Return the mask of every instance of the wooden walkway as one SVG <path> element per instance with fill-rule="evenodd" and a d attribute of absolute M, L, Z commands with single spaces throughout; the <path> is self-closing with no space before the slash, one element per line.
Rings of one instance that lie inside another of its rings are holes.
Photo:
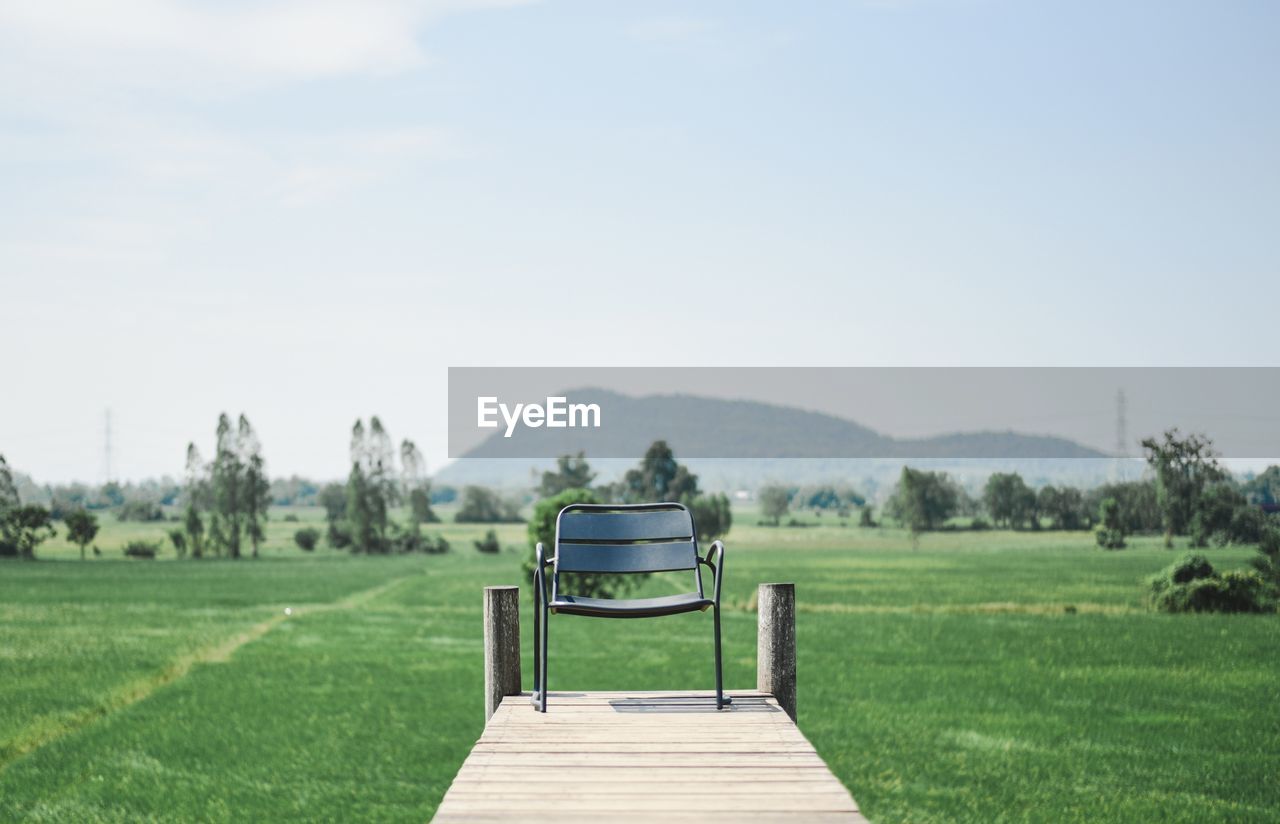
<path fill-rule="evenodd" d="M 491 821 L 707 821 L 865 822 L 851 796 L 771 695 L 753 691 L 731 692 L 733 705 L 717 713 L 712 692 L 627 692 L 553 693 L 546 715 L 535 712 L 526 694 L 503 699 L 445 796 L 434 819 L 437 823 Z"/>

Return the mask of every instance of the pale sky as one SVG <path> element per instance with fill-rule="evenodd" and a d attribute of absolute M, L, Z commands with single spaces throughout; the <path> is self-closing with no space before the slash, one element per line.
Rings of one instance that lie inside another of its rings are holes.
<path fill-rule="evenodd" d="M 348 429 L 355 417 L 379 413 L 395 438 L 414 437 L 437 469 L 445 458 L 447 365 L 1276 365 L 1274 324 L 1280 252 L 1280 6 L 1272 2 L 1065 2 L 888 0 L 798 3 L 396 2 L 118 0 L 114 2 L 0 2 L 0 342 L 3 346 L 0 453 L 39 481 L 102 480 L 102 410 L 113 409 L 117 477 L 179 474 L 188 439 L 208 450 L 218 412 L 247 413 L 259 430 L 273 474 L 344 475 Z"/>

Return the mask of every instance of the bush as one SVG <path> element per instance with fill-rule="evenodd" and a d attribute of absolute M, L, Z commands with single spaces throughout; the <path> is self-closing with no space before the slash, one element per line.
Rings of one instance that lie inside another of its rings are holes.
<path fill-rule="evenodd" d="M 473 542 L 477 551 L 487 554 L 495 554 L 501 552 L 501 546 L 495 530 L 490 529 L 485 534 L 484 538 Z"/>
<path fill-rule="evenodd" d="M 562 509 L 573 503 L 599 503 L 593 491 L 583 489 L 568 489 L 553 497 L 538 501 L 528 525 L 529 548 L 522 562 L 525 579 L 532 584 L 535 570 L 535 547 L 538 542 L 542 543 L 548 556 L 554 552 L 556 521 Z M 639 585 L 649 575 L 639 574 L 561 573 L 560 583 L 563 589 L 575 595 L 590 597 L 618 597 Z"/>
<path fill-rule="evenodd" d="M 1204 555 L 1188 554 L 1149 580 L 1152 607 L 1159 611 L 1175 613 L 1192 612 L 1254 613 L 1273 611 L 1274 607 L 1270 591 L 1262 576 L 1253 570 L 1233 570 L 1219 575 Z"/>
<path fill-rule="evenodd" d="M 974 531 L 985 531 L 991 528 L 991 524 L 981 517 L 974 517 L 970 523 L 969 528 Z"/>
<path fill-rule="evenodd" d="M 1099 523 L 1095 530 L 1095 536 L 1098 546 L 1104 549 L 1120 549 L 1125 547 L 1125 534 L 1123 514 L 1120 504 L 1114 497 L 1103 498 L 1099 505 Z"/>
<path fill-rule="evenodd" d="M 126 557 L 151 560 L 155 559 L 161 548 L 159 543 L 140 540 L 129 541 L 124 548 L 123 553 Z"/>
<path fill-rule="evenodd" d="M 118 521 L 152 522 L 164 520 L 164 514 L 162 508 L 154 502 L 138 500 L 124 502 L 116 511 Z"/>
<path fill-rule="evenodd" d="M 393 525 L 393 536 L 391 540 L 392 546 L 398 551 L 407 553 L 418 552 L 429 554 L 442 554 L 448 552 L 450 548 L 448 541 L 441 535 L 430 536 L 422 532 L 419 524 L 415 522 L 405 529 Z"/>
<path fill-rule="evenodd" d="M 309 552 L 313 551 L 316 547 L 320 538 L 320 531 L 312 527 L 306 527 L 296 531 L 294 535 L 294 539 L 297 546 L 304 551 Z"/>
<path fill-rule="evenodd" d="M 1169 580 L 1176 584 L 1185 584 L 1194 581 L 1213 577 L 1215 573 L 1214 569 L 1209 561 L 1205 556 L 1198 554 L 1188 554 L 1167 569 Z"/>
<path fill-rule="evenodd" d="M 327 541 L 332 548 L 337 549 L 343 549 L 349 547 L 352 542 L 352 536 L 349 526 L 344 522 L 334 521 L 329 524 L 327 536 Z"/>
<path fill-rule="evenodd" d="M 282 519 L 283 522 L 299 522 L 299 519 L 297 515 L 293 513 L 287 513 Z"/>
<path fill-rule="evenodd" d="M 874 517 L 873 508 L 869 505 L 864 505 L 860 507 L 859 518 L 859 527 L 872 528 L 877 526 Z"/>

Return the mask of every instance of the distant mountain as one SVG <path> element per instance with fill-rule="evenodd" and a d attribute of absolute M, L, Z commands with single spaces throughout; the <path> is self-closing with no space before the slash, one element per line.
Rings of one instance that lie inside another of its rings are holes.
<path fill-rule="evenodd" d="M 582 451 L 603 469 L 619 461 L 632 465 L 655 439 L 667 440 L 681 461 L 735 465 L 743 479 L 784 469 L 792 459 L 839 464 L 852 460 L 900 465 L 901 460 L 1008 462 L 1108 458 L 1104 453 L 1058 436 L 986 431 L 901 439 L 886 436 L 855 422 L 827 414 L 754 401 L 717 399 L 683 394 L 634 397 L 590 387 L 563 393 L 575 402 L 598 403 L 607 413 L 607 424 L 598 429 L 517 428 L 508 439 L 499 430 L 437 475 L 440 483 L 489 483 L 507 486 L 528 486 L 551 461 L 548 456 Z M 603 460 L 598 456 L 629 456 L 625 461 Z"/>

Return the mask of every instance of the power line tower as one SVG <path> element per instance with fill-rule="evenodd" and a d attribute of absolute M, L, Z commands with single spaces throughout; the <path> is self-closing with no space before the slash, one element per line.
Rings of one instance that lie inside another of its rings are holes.
<path fill-rule="evenodd" d="M 104 448 L 104 461 L 103 465 L 104 483 L 110 483 L 113 479 L 112 454 L 112 415 L 111 410 L 108 406 L 104 412 L 103 444 Z"/>

